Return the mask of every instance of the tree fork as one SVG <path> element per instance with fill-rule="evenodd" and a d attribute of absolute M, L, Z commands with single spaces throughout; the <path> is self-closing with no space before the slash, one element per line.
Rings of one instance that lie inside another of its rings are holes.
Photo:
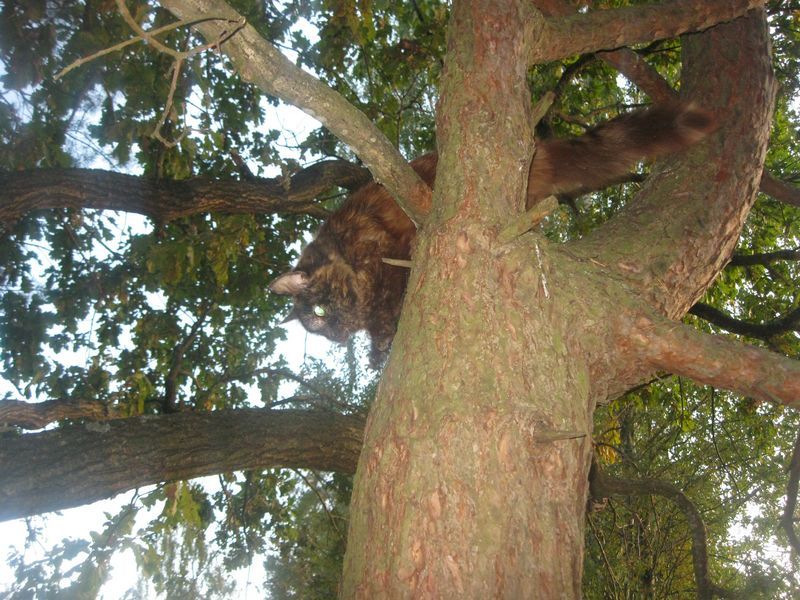
<path fill-rule="evenodd" d="M 419 234 L 403 314 L 377 398 L 370 414 L 354 488 L 342 598 L 439 597 L 455 593 L 464 598 L 527 597 L 534 589 L 542 598 L 579 597 L 581 589 L 584 515 L 588 486 L 591 410 L 587 373 L 580 360 L 568 360 L 569 318 L 559 310 L 550 278 L 555 271 L 545 250 L 536 261 L 530 234 L 501 245 L 496 234 L 508 225 L 509 214 L 522 213 L 532 146 L 530 100 L 525 82 L 526 48 L 532 42 L 538 22 L 525 1 L 486 2 L 479 0 L 454 4 L 448 31 L 448 56 L 437 117 L 440 163 L 431 216 Z M 499 336 L 486 335 L 496 327 L 504 332 Z"/>

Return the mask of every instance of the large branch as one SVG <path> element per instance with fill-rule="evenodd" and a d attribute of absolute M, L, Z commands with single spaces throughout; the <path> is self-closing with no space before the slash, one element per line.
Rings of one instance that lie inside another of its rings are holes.
<path fill-rule="evenodd" d="M 709 287 L 733 253 L 742 227 L 757 194 L 768 139 L 775 88 L 770 59 L 768 32 L 762 11 L 753 11 L 746 16 L 683 40 L 684 62 L 682 92 L 716 116 L 720 129 L 686 152 L 654 166 L 650 177 L 637 198 L 607 223 L 571 245 L 578 254 L 606 265 L 661 312 L 674 319 L 681 318 Z"/>
<path fill-rule="evenodd" d="M 735 254 L 727 266 L 734 267 L 750 266 L 759 265 L 766 266 L 774 262 L 786 260 L 787 261 L 800 261 L 800 248 L 796 249 L 788 249 L 765 253 L 745 254 Z"/>
<path fill-rule="evenodd" d="M 318 120 L 343 142 L 349 145 L 365 164 L 378 182 L 382 183 L 415 222 L 420 222 L 430 209 L 430 190 L 392 144 L 366 116 L 331 88 L 296 66 L 259 35 L 253 26 L 245 25 L 221 47 L 243 79 L 250 81 L 264 91 L 297 107 Z M 179 18 L 189 20 L 211 19 L 195 26 L 211 42 L 220 39 L 227 26 L 221 19 L 242 23 L 243 18 L 222 0 L 161 0 L 162 4 Z"/>
<path fill-rule="evenodd" d="M 0 426 L 6 427 L 32 430 L 41 429 L 53 423 L 68 420 L 78 420 L 94 422 L 125 418 L 130 415 L 122 406 L 99 400 L 66 397 L 38 402 L 30 402 L 15 400 L 0 400 Z M 271 403 L 266 408 L 271 408 L 301 402 L 309 406 L 316 406 L 348 412 L 353 410 L 353 406 L 339 399 L 327 390 L 284 368 L 263 367 L 258 369 L 229 374 L 218 379 L 214 385 L 239 381 L 250 381 L 257 376 L 266 376 L 280 380 L 290 380 L 313 393 L 309 395 L 297 395 Z M 185 405 L 198 405 L 196 398 Z"/>
<path fill-rule="evenodd" d="M 675 0 L 656 4 L 597 11 L 549 18 L 539 40 L 531 50 L 529 57 L 531 65 L 561 59 L 571 55 L 604 50 L 611 50 L 640 43 L 675 37 L 688 32 L 701 31 L 717 24 L 730 21 L 742 15 L 749 10 L 764 5 L 764 0 Z"/>
<path fill-rule="evenodd" d="M 279 467 L 305 468 L 354 473 L 362 444 L 364 419 L 356 416 L 344 416 L 328 411 L 314 411 L 243 409 L 132 418 L 64 427 L 54 430 L 15 437 L 6 436 L 0 446 L 0 520 L 16 518 L 82 505 L 138 487 L 164 481 L 184 479 L 244 469 Z"/>
<path fill-rule="evenodd" d="M 334 185 L 352 189 L 370 180 L 369 173 L 363 168 L 343 160 L 328 160 L 310 166 L 290 176 L 248 181 L 195 178 L 177 181 L 152 179 L 93 169 L 49 169 L 30 171 L 0 172 L 0 222 L 11 221 L 33 210 L 65 207 L 116 210 L 143 214 L 161 222 L 204 212 L 306 214 L 323 217 L 327 215 L 326 211 L 311 201 Z"/>
<path fill-rule="evenodd" d="M 312 200 L 335 185 L 352 190 L 372 180 L 368 170 L 343 160 L 328 160 L 307 167 L 289 177 L 246 180 L 214 180 L 206 178 L 195 178 L 184 180 L 158 180 L 93 169 L 46 169 L 31 171 L 0 172 L 0 223 L 10 222 L 31 211 L 53 208 L 80 208 L 121 211 L 142 214 L 162 223 L 182 217 L 211 212 L 258 214 L 303 214 L 324 218 L 329 213 Z M 800 192 L 765 172 L 761 181 L 761 190 L 784 202 L 800 205 Z M 632 181 L 639 174 L 631 174 Z"/>
<path fill-rule="evenodd" d="M 760 400 L 779 403 L 800 410 L 800 362 L 760 348 L 752 347 L 724 337 L 702 333 L 687 325 L 656 316 L 650 317 L 641 316 L 621 329 L 620 343 L 624 349 L 648 365 L 652 369 L 665 371 L 690 378 L 697 382 L 728 390 Z"/>
<path fill-rule="evenodd" d="M 663 103 L 674 102 L 678 97 L 677 93 L 657 70 L 653 67 L 638 53 L 628 48 L 618 48 L 620 49 L 597 52 L 596 56 L 617 70 L 649 96 L 655 103 Z M 562 17 L 575 14 L 578 8 L 566 0 L 539 0 L 535 3 L 547 17 Z"/>

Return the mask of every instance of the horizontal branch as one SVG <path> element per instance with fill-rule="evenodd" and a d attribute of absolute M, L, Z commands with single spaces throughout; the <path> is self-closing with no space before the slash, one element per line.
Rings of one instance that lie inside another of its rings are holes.
<path fill-rule="evenodd" d="M 800 362 L 760 348 L 752 347 L 724 337 L 702 333 L 688 325 L 671 321 L 665 318 L 640 316 L 633 324 L 623 327 L 621 342 L 654 369 L 663 370 L 692 379 L 697 382 L 728 390 L 760 400 L 779 403 L 800 410 Z"/>
<path fill-rule="evenodd" d="M 70 420 L 88 422 L 94 422 L 125 418 L 131 415 L 121 406 L 98 400 L 65 398 L 34 402 L 15 400 L 0 400 L 0 427 L 36 430 L 60 421 Z M 314 393 L 309 395 L 296 395 L 270 404 L 268 408 L 298 403 L 346 412 L 352 411 L 355 407 L 339 399 L 328 390 L 304 379 L 288 369 L 265 367 L 226 375 L 218 379 L 214 385 L 218 385 L 235 381 L 249 381 L 258 376 L 267 376 L 283 380 L 289 380 Z M 196 398 L 186 405 L 199 405 Z"/>
<path fill-rule="evenodd" d="M 773 337 L 791 331 L 800 331 L 800 308 L 794 309 L 784 316 L 765 323 L 751 323 L 733 318 L 716 308 L 704 303 L 697 303 L 690 308 L 689 313 L 702 319 L 728 332 L 768 341 Z"/>
<path fill-rule="evenodd" d="M 597 52 L 595 56 L 617 70 L 649 96 L 656 103 L 662 103 L 675 102 L 678 98 L 678 94 L 669 84 L 663 76 L 638 53 L 628 48 L 621 48 L 614 50 Z M 534 2 L 546 17 L 561 17 L 575 14 L 577 8 L 567 0 L 538 0 Z"/>
<path fill-rule="evenodd" d="M 241 409 L 140 417 L 61 427 L 55 430 L 5 438 L 0 446 L 0 521 L 87 504 L 138 487 L 165 481 L 179 480 L 238 470 L 277 467 L 304 468 L 353 473 L 361 450 L 364 425 L 364 418 L 323 411 Z"/>
<path fill-rule="evenodd" d="M 575 14 L 548 18 L 541 37 L 531 49 L 530 64 L 537 64 L 560 59 L 573 55 L 604 50 L 612 50 L 626 46 L 679 36 L 685 33 L 704 30 L 716 24 L 733 20 L 749 10 L 764 5 L 764 0 L 674 0 L 666 2 Z"/>
<path fill-rule="evenodd" d="M 103 421 L 123 417 L 118 408 L 111 406 L 104 402 L 93 400 L 69 400 L 50 400 L 36 403 L 14 400 L 0 400 L 0 426 L 28 429 L 40 429 L 54 422 L 67 419 L 83 419 L 91 421 Z"/>
<path fill-rule="evenodd" d="M 54 208 L 113 210 L 143 214 L 159 222 L 167 222 L 177 218 L 212 212 L 258 214 L 302 214 L 325 218 L 329 213 L 312 200 L 335 185 L 352 190 L 370 181 L 372 177 L 366 168 L 341 160 L 327 160 L 309 166 L 288 177 L 282 177 L 246 180 L 214 180 L 206 178 L 195 178 L 183 180 L 159 180 L 94 169 L 45 169 L 29 171 L 0 172 L 0 222 L 11 222 L 31 211 Z M 788 184 L 779 181 L 765 172 L 762 178 L 761 190 L 781 201 L 794 203 L 788 192 L 793 192 L 800 204 L 800 192 Z M 775 259 L 797 260 L 800 251 L 786 250 Z M 730 265 L 763 264 L 743 262 L 735 255 Z M 638 180 L 642 177 L 632 173 L 626 181 Z M 781 190 L 785 192 L 779 197 L 774 194 Z"/>
<path fill-rule="evenodd" d="M 299 108 L 320 122 L 359 156 L 378 182 L 384 185 L 412 220 L 419 223 L 430 210 L 430 190 L 385 136 L 365 115 L 337 92 L 310 74 L 300 69 L 268 42 L 251 25 L 246 25 L 219 48 L 227 55 L 242 78 L 253 83 L 268 94 L 275 96 Z M 189 20 L 212 16 L 217 19 L 195 26 L 208 41 L 218 40 L 225 28 L 223 19 L 232 22 L 242 21 L 242 17 L 222 0 L 161 0 L 161 4 L 180 19 Z"/>
<path fill-rule="evenodd" d="M 8 222 L 34 210 L 52 208 L 84 208 L 132 212 L 146 215 L 161 222 L 205 212 L 306 214 L 323 218 L 329 213 L 311 201 L 334 185 L 354 189 L 370 180 L 369 171 L 344 160 L 330 160 L 314 164 L 288 177 L 242 181 L 195 178 L 183 180 L 159 180 L 94 169 L 47 169 L 31 171 L 0 172 L 0 222 Z"/>

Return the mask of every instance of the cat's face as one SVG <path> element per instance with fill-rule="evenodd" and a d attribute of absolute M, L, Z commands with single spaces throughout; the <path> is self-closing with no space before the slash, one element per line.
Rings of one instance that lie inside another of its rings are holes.
<path fill-rule="evenodd" d="M 273 293 L 292 296 L 294 305 L 285 322 L 297 318 L 308 331 L 322 335 L 337 343 L 343 344 L 357 331 L 368 328 L 369 301 L 372 296 L 367 282 L 349 265 L 336 256 L 332 256 L 320 263 L 311 265 L 308 260 L 301 260 L 296 269 L 279 276 L 268 286 Z"/>

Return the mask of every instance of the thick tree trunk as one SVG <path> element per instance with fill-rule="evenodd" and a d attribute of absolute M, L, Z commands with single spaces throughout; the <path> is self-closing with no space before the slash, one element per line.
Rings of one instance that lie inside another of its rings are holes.
<path fill-rule="evenodd" d="M 440 162 L 432 218 L 419 233 L 403 316 L 378 396 L 369 419 L 353 497 L 343 588 L 343 598 L 443 597 L 454 593 L 463 598 L 579 597 L 583 554 L 583 524 L 591 443 L 588 435 L 592 413 L 586 370 L 570 339 L 566 299 L 561 297 L 543 246 L 537 262 L 534 242 L 518 253 L 519 240 L 505 246 L 496 242 L 497 233 L 523 205 L 532 144 L 524 51 L 538 25 L 526 2 L 476 2 L 455 3 L 449 30 L 448 61 L 438 116 Z"/>
<path fill-rule="evenodd" d="M 456 219 L 416 253 L 422 273 L 410 284 L 420 288 L 408 297 L 405 316 L 369 422 L 353 500 L 343 596 L 363 598 L 442 597 L 455 593 L 464 598 L 580 598 L 584 524 L 592 410 L 586 371 L 572 352 L 566 318 L 558 305 L 569 300 L 550 279 L 551 269 L 529 269 L 493 255 Z M 448 242 L 462 235 L 467 252 Z M 503 335 L 486 335 L 499 329 Z"/>
<path fill-rule="evenodd" d="M 376 403 L 369 419 L 355 484 L 343 586 L 343 597 L 440 597 L 454 593 L 466 598 L 580 598 L 586 484 L 591 446 L 589 435 L 594 404 L 663 365 L 636 346 L 662 313 L 681 315 L 724 266 L 752 201 L 760 169 L 772 97 L 772 82 L 765 56 L 763 16 L 760 12 L 711 33 L 706 51 L 726 69 L 741 65 L 757 89 L 744 91 L 727 106 L 753 101 L 751 122 L 743 124 L 721 110 L 722 128 L 715 141 L 731 140 L 719 155 L 750 153 L 754 163 L 734 174 L 692 182 L 692 189 L 674 189 L 687 181 L 661 169 L 656 180 L 670 199 L 660 206 L 640 203 L 586 241 L 558 251 L 534 234 L 500 245 L 496 235 L 520 209 L 530 145 L 523 53 L 542 25 L 523 2 L 456 1 L 449 29 L 448 60 L 436 122 L 440 153 L 432 216 L 420 232 L 401 322 Z M 646 275 L 675 268 L 682 276 L 655 282 Z M 732 38 L 740 51 L 725 50 Z M 704 163 L 712 171 L 725 161 Z M 617 260 L 598 260 L 607 253 Z"/>

